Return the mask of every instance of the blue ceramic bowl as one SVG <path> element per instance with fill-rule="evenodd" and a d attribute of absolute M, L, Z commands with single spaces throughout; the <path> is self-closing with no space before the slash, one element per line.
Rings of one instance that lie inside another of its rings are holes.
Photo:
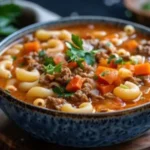
<path fill-rule="evenodd" d="M 139 136 L 149 129 L 150 129 L 150 103 L 120 111 L 114 112 L 101 113 L 89 114 L 77 114 L 60 112 L 55 110 L 42 109 L 18 100 L 13 97 L 1 89 L 0 92 L 0 105 L 4 112 L 22 128 L 26 131 L 30 133 L 35 137 L 52 143 L 56 143 L 62 145 L 77 147 L 89 147 L 106 146 L 123 142 L 127 141 Z M 24 35 L 34 31 L 40 28 L 50 27 L 49 28 L 70 26 L 76 24 L 95 23 L 102 24 L 100 23 L 110 24 L 114 24 L 117 26 L 123 26 L 127 24 L 131 24 L 138 30 L 144 34 L 150 34 L 150 29 L 140 25 L 125 21 L 117 19 L 102 17 L 96 17 L 91 16 L 87 17 L 67 18 L 57 21 L 39 24 L 35 24 L 25 28 L 11 35 L 0 43 L 0 51 L 2 51 L 8 46 L 12 43 L 20 38 Z"/>

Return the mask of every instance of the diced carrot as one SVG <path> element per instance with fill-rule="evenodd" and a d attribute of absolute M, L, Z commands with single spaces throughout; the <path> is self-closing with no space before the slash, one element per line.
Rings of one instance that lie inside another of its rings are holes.
<path fill-rule="evenodd" d="M 129 70 L 134 73 L 135 69 L 135 66 L 129 63 L 126 64 L 117 66 L 119 67 L 118 68 L 118 69 L 123 68 L 125 68 Z"/>
<path fill-rule="evenodd" d="M 132 53 L 134 53 L 136 49 L 138 46 L 138 44 L 136 40 L 131 40 L 127 42 L 124 44 L 124 45 L 126 49 Z"/>
<path fill-rule="evenodd" d="M 139 64 L 135 65 L 135 70 L 134 74 L 137 75 L 149 75 L 150 73 L 150 64 L 149 63 L 145 63 L 143 64 Z"/>
<path fill-rule="evenodd" d="M 112 92 L 115 87 L 114 85 L 97 85 L 98 88 L 102 94 L 105 94 L 109 92 Z"/>
<path fill-rule="evenodd" d="M 122 83 L 122 79 L 118 76 L 117 80 L 115 80 L 113 84 L 116 86 L 118 86 Z"/>
<path fill-rule="evenodd" d="M 81 76 L 77 75 L 67 84 L 66 89 L 66 90 L 70 92 L 74 92 L 81 89 L 82 85 L 84 81 L 84 80 Z"/>
<path fill-rule="evenodd" d="M 37 41 L 32 41 L 34 42 L 29 42 L 24 44 L 24 52 L 27 53 L 34 51 L 39 51 L 40 47 L 40 43 Z"/>
<path fill-rule="evenodd" d="M 96 71 L 96 75 L 98 76 L 100 80 L 103 80 L 110 84 L 112 84 L 116 79 L 117 81 L 118 75 L 118 71 L 115 69 L 107 67 L 101 66 L 99 66 Z"/>
<path fill-rule="evenodd" d="M 75 62 L 69 62 L 68 65 L 69 68 L 73 68 L 77 67 L 77 63 Z"/>
<path fill-rule="evenodd" d="M 108 61 L 107 59 L 101 58 L 100 61 L 100 65 L 103 66 L 108 66 L 107 60 Z"/>
<path fill-rule="evenodd" d="M 109 65 L 110 68 L 117 68 L 117 64 L 114 63 L 114 60 L 112 60 Z"/>

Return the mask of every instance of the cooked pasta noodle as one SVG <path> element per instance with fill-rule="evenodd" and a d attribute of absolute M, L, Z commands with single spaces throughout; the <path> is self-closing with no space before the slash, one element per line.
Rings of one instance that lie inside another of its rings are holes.
<path fill-rule="evenodd" d="M 34 86 L 36 87 L 32 87 L 27 93 L 27 98 L 35 98 L 33 97 L 41 98 L 45 98 L 46 97 L 54 94 L 52 90 L 50 89 L 45 88 L 38 86 Z"/>
<path fill-rule="evenodd" d="M 93 111 L 93 107 L 91 103 L 85 102 L 83 103 L 78 107 L 80 108 L 76 108 L 74 107 L 70 104 L 65 104 L 61 107 L 61 111 L 67 112 L 80 113 L 92 113 Z"/>
<path fill-rule="evenodd" d="M 20 68 L 16 68 L 16 72 L 15 70 L 16 74 L 16 76 L 18 80 L 26 82 L 32 82 L 38 80 L 40 76 L 39 72 L 35 69 L 36 70 L 28 71 L 27 70 Z"/>
<path fill-rule="evenodd" d="M 0 77 L 5 78 L 7 79 L 12 77 L 11 71 L 10 70 L 12 67 L 12 60 L 4 60 L 0 62 Z"/>

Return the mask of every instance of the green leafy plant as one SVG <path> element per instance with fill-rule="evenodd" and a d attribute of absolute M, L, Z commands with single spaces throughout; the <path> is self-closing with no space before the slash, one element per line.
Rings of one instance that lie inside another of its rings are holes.
<path fill-rule="evenodd" d="M 109 65 L 113 59 L 114 60 L 114 64 L 124 64 L 125 63 L 122 57 L 117 57 L 114 55 L 110 55 L 107 62 Z"/>
<path fill-rule="evenodd" d="M 145 3 L 140 7 L 144 10 L 149 11 L 150 11 L 150 2 L 147 2 Z"/>
<path fill-rule="evenodd" d="M 93 50 L 89 52 L 83 49 L 83 42 L 81 38 L 79 36 L 72 34 L 72 38 L 73 44 L 69 42 L 66 42 L 66 47 L 67 45 L 68 49 L 66 52 L 67 57 L 68 55 L 69 61 L 72 61 L 77 62 L 77 63 L 82 69 L 83 65 L 82 62 L 84 62 L 84 60 L 87 64 L 91 65 L 95 65 L 94 64 L 96 60 L 95 59 L 95 54 L 100 50 Z"/>
<path fill-rule="evenodd" d="M 5 5 L 1 5 L 0 8 L 0 35 L 5 36 L 6 36 L 16 31 L 18 29 L 15 26 L 16 23 L 17 25 L 17 16 L 18 18 L 21 14 L 21 10 L 20 6 L 13 4 L 7 4 Z"/>
<path fill-rule="evenodd" d="M 56 87 L 53 88 L 53 92 L 59 96 L 57 97 L 69 97 L 74 94 L 67 91 L 66 90 L 65 88 L 56 86 Z"/>

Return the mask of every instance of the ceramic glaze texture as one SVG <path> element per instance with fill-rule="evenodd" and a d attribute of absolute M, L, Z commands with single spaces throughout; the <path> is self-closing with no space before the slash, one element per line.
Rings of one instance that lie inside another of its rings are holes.
<path fill-rule="evenodd" d="M 83 119 L 70 117 L 70 118 L 64 116 L 60 117 L 55 116 L 41 113 L 42 112 L 33 111 L 27 108 L 20 107 L 19 105 L 14 105 L 6 100 L 2 100 L 1 106 L 2 104 L 4 110 L 6 110 L 8 116 L 14 120 L 17 124 L 25 130 L 33 135 L 34 137 L 42 139 L 49 142 L 56 143 L 63 145 L 78 147 L 86 147 L 105 146 L 115 144 L 129 140 L 139 135 L 144 132 L 150 128 L 150 110 L 142 112 L 137 112 L 137 113 L 120 116 L 112 116 L 105 118 L 92 118 L 88 119 L 88 118 Z"/>
<path fill-rule="evenodd" d="M 150 104 L 145 104 L 142 106 L 122 111 L 108 113 L 92 114 L 73 114 L 60 112 L 53 110 L 42 109 L 23 102 L 15 99 L 8 94 L 2 90 L 0 90 L 0 105 L 6 114 L 13 120 L 22 128 L 33 135 L 35 137 L 50 142 L 68 146 L 81 147 L 88 147 L 105 146 L 120 143 L 131 139 L 136 137 L 140 135 L 146 131 L 150 128 Z M 47 27 L 64 26 L 72 24 L 89 23 L 99 23 L 103 22 L 108 23 L 119 25 L 131 24 L 135 26 L 137 30 L 142 30 L 143 34 L 146 33 L 150 33 L 149 29 L 141 26 L 124 21 L 114 19 L 99 17 L 81 17 L 79 18 L 71 18 L 64 19 L 59 21 L 33 25 L 22 30 L 12 35 L 0 43 L 0 50 L 2 50 L 10 44 L 25 34 L 29 33 L 38 29 L 39 28 Z"/>

